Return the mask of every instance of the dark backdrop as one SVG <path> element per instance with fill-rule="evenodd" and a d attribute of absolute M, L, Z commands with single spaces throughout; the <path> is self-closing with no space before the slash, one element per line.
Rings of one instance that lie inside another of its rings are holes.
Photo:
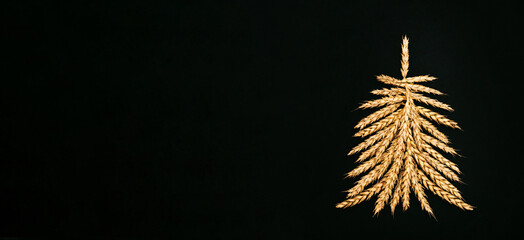
<path fill-rule="evenodd" d="M 342 239 L 398 236 L 448 239 L 453 238 L 511 237 L 518 232 L 516 221 L 521 218 L 522 165 L 520 119 L 522 90 L 517 84 L 522 82 L 521 10 L 513 3 L 478 2 L 471 5 L 411 2 L 402 4 L 367 1 L 361 3 L 346 1 L 164 1 L 153 3 L 146 1 L 74 1 L 68 2 L 16 1 L 2 7 L 2 73 L 0 91 L 0 237 L 65 236 L 169 238 L 190 239 Z M 437 221 L 421 210 L 415 199 L 407 212 L 398 211 L 393 218 L 388 210 L 372 218 L 374 199 L 346 210 L 335 209 L 335 204 L 345 199 L 344 191 L 356 181 L 342 176 L 357 165 L 345 154 L 361 140 L 352 137 L 354 124 L 372 111 L 354 111 L 360 102 L 374 98 L 368 91 L 383 87 L 374 77 L 380 73 L 400 77 L 400 42 L 405 33 L 410 39 L 410 75 L 430 74 L 439 78 L 428 85 L 449 94 L 438 98 L 456 109 L 449 116 L 461 124 L 463 132 L 441 128 L 464 157 L 453 159 L 463 172 L 463 184 L 456 184 L 476 210 L 465 212 L 428 192 Z"/>

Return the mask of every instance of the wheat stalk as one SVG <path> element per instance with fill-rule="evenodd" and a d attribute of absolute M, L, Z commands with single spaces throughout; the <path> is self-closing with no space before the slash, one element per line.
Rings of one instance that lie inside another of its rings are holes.
<path fill-rule="evenodd" d="M 420 103 L 433 107 L 453 111 L 449 105 L 423 95 L 425 93 L 437 95 L 444 95 L 439 91 L 419 84 L 437 79 L 428 75 L 408 77 L 409 63 L 408 39 L 404 36 L 401 48 L 401 71 L 402 79 L 398 79 L 385 75 L 376 76 L 378 80 L 394 87 L 372 90 L 372 94 L 382 96 L 382 98 L 364 102 L 357 108 L 364 109 L 382 107 L 360 121 L 355 127 L 359 131 L 353 136 L 366 138 L 363 142 L 354 147 L 347 155 L 351 155 L 360 152 L 357 162 L 362 162 L 359 166 L 347 173 L 345 177 L 355 177 L 367 172 L 351 189 L 347 190 L 347 199 L 335 206 L 339 208 L 351 207 L 376 195 L 377 199 L 375 204 L 374 215 L 382 211 L 386 205 L 390 204 L 390 209 L 393 215 L 397 205 L 401 204 L 403 210 L 408 210 L 410 203 L 410 195 L 412 191 L 420 203 L 423 210 L 434 216 L 423 189 L 429 190 L 450 203 L 464 210 L 473 210 L 473 207 L 465 202 L 460 192 L 450 181 L 460 182 L 458 175 L 460 171 L 456 164 L 444 157 L 439 151 L 453 155 L 458 155 L 454 148 L 449 146 L 450 140 L 430 121 L 453 128 L 460 129 L 457 123 L 447 117 L 415 103 Z"/>

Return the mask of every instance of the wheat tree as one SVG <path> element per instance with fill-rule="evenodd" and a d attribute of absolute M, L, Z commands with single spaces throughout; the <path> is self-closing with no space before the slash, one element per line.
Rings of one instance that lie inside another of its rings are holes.
<path fill-rule="evenodd" d="M 440 91 L 419 84 L 437 79 L 428 75 L 412 77 L 407 77 L 409 63 L 408 38 L 404 35 L 401 47 L 401 71 L 402 79 L 397 79 L 382 74 L 376 77 L 381 82 L 393 87 L 371 91 L 372 94 L 383 97 L 360 104 L 359 109 L 381 108 L 360 121 L 355 127 L 358 131 L 354 136 L 367 138 L 351 150 L 348 155 L 360 153 L 357 162 L 362 163 L 347 174 L 347 177 L 355 177 L 365 173 L 347 193 L 347 199 L 335 206 L 339 208 L 344 208 L 356 205 L 377 195 L 377 199 L 375 204 L 374 215 L 378 214 L 388 203 L 393 215 L 397 206 L 401 204 L 404 211 L 410 207 L 410 194 L 413 193 L 420 203 L 421 208 L 433 216 L 433 212 L 426 198 L 424 190 L 428 189 L 436 195 L 464 210 L 473 210 L 473 207 L 465 202 L 459 191 L 450 181 L 460 182 L 458 175 L 460 171 L 456 164 L 445 157 L 442 153 L 458 155 L 456 151 L 449 145 L 449 139 L 432 122 L 456 129 L 460 129 L 457 123 L 440 114 L 425 107 L 415 104 L 419 103 L 449 111 L 454 111 L 450 106 L 437 100 L 424 96 L 423 93 L 438 95 L 443 95 Z"/>

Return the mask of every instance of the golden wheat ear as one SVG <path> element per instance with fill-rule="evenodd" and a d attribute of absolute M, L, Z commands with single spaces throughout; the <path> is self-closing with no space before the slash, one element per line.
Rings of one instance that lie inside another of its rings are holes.
<path fill-rule="evenodd" d="M 419 84 L 437 79 L 428 75 L 412 77 L 407 77 L 409 62 L 408 39 L 404 36 L 401 48 L 401 71 L 402 79 L 398 79 L 385 75 L 376 76 L 380 82 L 391 85 L 393 87 L 370 91 L 371 93 L 383 97 L 362 103 L 357 109 L 380 108 L 357 123 L 355 127 L 359 131 L 353 136 L 367 138 L 351 150 L 348 155 L 361 153 L 356 161 L 361 164 L 348 173 L 345 177 L 356 177 L 365 173 L 347 193 L 347 199 L 335 206 L 339 208 L 345 208 L 356 205 L 377 195 L 374 212 L 376 216 L 388 204 L 393 215 L 398 204 L 406 211 L 410 205 L 410 195 L 412 191 L 420 203 L 422 209 L 434 217 L 433 211 L 428 202 L 424 190 L 428 190 L 452 204 L 464 210 L 473 210 L 474 207 L 465 202 L 460 192 L 450 181 L 461 182 L 459 177 L 460 171 L 456 164 L 443 156 L 441 152 L 453 155 L 458 155 L 454 148 L 449 146 L 450 142 L 447 136 L 440 131 L 432 122 L 453 128 L 460 129 L 457 123 L 447 117 L 415 103 L 419 103 L 449 111 L 454 111 L 450 106 L 437 100 L 422 94 L 444 95 L 440 91 Z"/>

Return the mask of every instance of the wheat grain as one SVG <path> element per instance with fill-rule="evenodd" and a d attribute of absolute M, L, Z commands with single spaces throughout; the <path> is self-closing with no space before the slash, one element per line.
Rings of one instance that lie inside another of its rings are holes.
<path fill-rule="evenodd" d="M 453 110 L 450 106 L 439 101 L 434 99 L 432 99 L 416 93 L 412 93 L 412 95 L 413 99 L 414 99 L 425 104 L 435 107 L 444 109 L 449 111 L 453 111 Z"/>
<path fill-rule="evenodd" d="M 442 150 L 447 153 L 454 155 L 458 155 L 456 151 L 452 148 L 448 146 L 444 143 L 428 135 L 424 134 L 421 133 L 421 136 L 424 141 Z"/>
<path fill-rule="evenodd" d="M 421 92 L 433 94 L 438 95 L 443 95 L 443 93 L 435 89 L 430 88 L 422 85 L 414 84 L 401 84 L 402 87 L 407 87 L 410 91 L 415 92 Z"/>
<path fill-rule="evenodd" d="M 433 193 L 449 202 L 450 203 L 462 209 L 467 210 L 473 210 L 473 206 L 470 205 L 466 203 L 461 199 L 439 187 L 432 182 L 426 177 L 422 171 L 419 171 L 418 174 L 422 181 L 425 187 L 433 192 Z"/>
<path fill-rule="evenodd" d="M 389 145 L 394 136 L 394 135 L 391 131 L 386 137 L 375 144 L 367 150 L 361 153 L 359 157 L 356 161 L 356 162 L 360 162 L 370 157 L 374 156 L 378 158 L 382 157 L 381 156 Z M 395 128 L 391 128 L 390 130 L 391 130 Z"/>
<path fill-rule="evenodd" d="M 423 143 L 422 142 L 422 146 L 424 150 L 425 151 L 431 155 L 434 158 L 445 165 L 450 168 L 456 172 L 460 174 L 461 173 L 458 167 L 455 163 L 452 162 L 446 158 L 441 154 L 437 151 L 432 148 L 429 144 Z"/>
<path fill-rule="evenodd" d="M 420 122 L 422 127 L 430 134 L 432 135 L 439 140 L 446 144 L 450 144 L 449 140 L 446 135 L 441 132 L 432 124 L 427 120 L 423 118 L 418 118 Z"/>
<path fill-rule="evenodd" d="M 410 83 L 405 80 L 398 80 L 388 76 L 382 75 L 377 77 L 381 81 L 388 84 L 394 85 L 399 87 L 391 88 L 385 88 L 378 90 L 372 90 L 371 93 L 375 95 L 393 95 L 391 96 L 401 95 L 405 93 L 405 88 L 407 88 L 413 92 L 417 92 L 428 93 L 436 95 L 444 95 L 444 93 L 432 88 L 427 87 L 422 85 Z"/>
<path fill-rule="evenodd" d="M 421 204 L 421 208 L 425 211 L 427 211 L 430 215 L 434 217 L 434 215 L 432 209 L 429 204 L 426 198 L 426 196 L 423 190 L 422 186 L 419 182 L 417 178 L 418 177 L 413 177 L 414 180 L 412 181 L 414 182 L 413 186 L 413 190 L 416 195 L 418 199 Z"/>
<path fill-rule="evenodd" d="M 393 165 L 384 179 L 385 179 L 385 183 L 383 187 L 382 191 L 379 195 L 375 205 L 374 214 L 375 215 L 376 215 L 383 209 L 391 194 L 393 188 L 396 182 L 398 177 L 398 173 L 402 164 L 402 159 L 396 159 Z"/>
<path fill-rule="evenodd" d="M 415 167 L 411 156 L 409 156 L 405 163 L 406 167 L 406 172 L 404 178 L 403 176 L 402 184 L 403 182 L 402 189 L 402 202 L 403 210 L 407 210 L 409 207 L 409 199 L 410 189 L 412 185 L 411 180 L 413 177 L 415 171 Z"/>
<path fill-rule="evenodd" d="M 391 158 L 390 158 L 384 161 L 378 166 L 358 181 L 357 182 L 354 187 L 353 187 L 345 192 L 347 192 L 347 197 L 352 197 L 359 194 L 359 193 L 363 191 L 365 187 L 380 178 L 386 171 L 391 162 Z"/>
<path fill-rule="evenodd" d="M 379 141 L 366 150 L 363 151 L 360 155 L 356 161 L 357 162 L 361 162 L 373 156 L 382 149 L 382 146 L 389 144 L 390 139 L 391 138 L 387 136 L 387 137 Z"/>
<path fill-rule="evenodd" d="M 355 128 L 362 129 L 372 123 L 388 115 L 396 110 L 400 105 L 401 104 L 393 104 L 385 107 L 369 115 L 361 120 L 355 127 Z"/>
<path fill-rule="evenodd" d="M 389 104 L 393 104 L 396 103 L 401 102 L 406 99 L 402 96 L 389 96 L 382 98 L 368 101 L 362 104 L 357 108 L 362 109 L 363 109 L 379 107 Z"/>
<path fill-rule="evenodd" d="M 357 167 L 355 168 L 351 171 L 346 174 L 346 178 L 353 177 L 355 177 L 367 171 L 375 166 L 384 159 L 374 157 L 361 164 Z"/>
<path fill-rule="evenodd" d="M 438 79 L 437 78 L 427 75 L 422 75 L 424 76 L 419 76 L 406 78 L 401 81 L 404 82 L 414 83 L 418 82 L 425 82 L 432 81 L 436 79 Z"/>
<path fill-rule="evenodd" d="M 376 76 L 377 80 L 386 84 L 388 84 L 398 86 L 403 86 L 401 85 L 405 83 L 403 83 L 399 80 L 395 78 L 385 75 L 380 75 Z"/>
<path fill-rule="evenodd" d="M 395 209 L 397 205 L 401 199 L 402 189 L 402 183 L 401 181 L 397 181 L 397 182 L 395 185 L 394 191 L 389 204 L 392 215 L 394 214 L 395 210 Z M 402 179 L 405 173 L 405 168 L 404 168 L 400 171 L 402 171 L 401 176 Z"/>
<path fill-rule="evenodd" d="M 348 207 L 353 206 L 363 201 L 367 200 L 380 191 L 382 187 L 382 183 L 377 183 L 372 187 L 362 192 L 356 196 L 346 200 L 336 205 L 337 208 L 344 208 Z"/>
<path fill-rule="evenodd" d="M 409 52 L 408 47 L 409 41 L 407 37 L 405 35 L 401 46 L 402 51 L 401 54 L 401 74 L 404 80 L 406 77 L 408 72 L 409 64 Z"/>
<path fill-rule="evenodd" d="M 438 113 L 432 111 L 428 109 L 421 106 L 417 106 L 418 112 L 424 116 L 425 117 L 434 121 L 438 123 L 449 127 L 454 128 L 460 129 L 460 128 L 456 122 L 447 118 L 447 117 Z"/>
<path fill-rule="evenodd" d="M 383 138 L 394 131 L 394 125 L 391 125 L 386 128 L 379 131 L 373 135 L 369 137 L 363 142 L 358 145 L 351 150 L 348 154 L 349 155 L 362 151 L 363 149 L 367 149 L 367 148 Z"/>
<path fill-rule="evenodd" d="M 388 116 L 377 122 L 376 122 L 367 128 L 361 130 L 354 135 L 356 137 L 365 137 L 379 130 L 380 130 L 394 122 L 395 118 L 399 114 L 401 110 L 398 110 Z"/>
<path fill-rule="evenodd" d="M 430 156 L 427 152 L 421 152 L 418 156 L 425 160 L 428 164 L 442 173 L 446 178 L 451 180 L 454 181 L 461 182 L 461 181 L 457 174 L 449 168 L 449 167 Z"/>
<path fill-rule="evenodd" d="M 394 162 L 391 168 L 386 175 L 384 179 L 385 181 L 382 192 L 379 195 L 375 206 L 374 215 L 378 214 L 384 207 L 388 200 L 391 194 L 397 180 L 400 169 L 403 165 L 403 161 L 406 148 L 405 143 L 407 139 L 407 132 L 409 128 L 409 123 L 407 117 L 407 113 L 403 110 L 403 119 L 400 125 L 400 130 L 397 144 L 396 142 L 395 151 L 392 155 Z"/>
<path fill-rule="evenodd" d="M 358 181 L 357 182 L 354 187 L 348 190 L 348 197 L 350 197 L 356 195 L 362 191 L 367 185 L 380 178 L 386 171 L 391 163 L 391 162 L 393 158 L 393 150 L 399 145 L 399 141 L 395 140 L 391 145 L 395 147 L 390 148 L 384 159 L 382 159 L 380 165 L 379 165 Z M 379 160 L 378 159 L 377 164 Z"/>
<path fill-rule="evenodd" d="M 366 159 L 375 155 L 378 157 L 381 155 L 389 144 L 392 139 L 391 135 L 389 135 L 384 138 L 377 143 L 373 145 L 373 146 L 361 153 L 356 162 L 360 162 Z"/>
<path fill-rule="evenodd" d="M 405 94 L 405 89 L 401 88 L 388 88 L 390 89 L 385 88 L 384 89 L 376 90 L 371 91 L 372 94 L 377 95 L 389 95 L 394 96 L 401 95 Z"/>
<path fill-rule="evenodd" d="M 425 162 L 425 159 L 417 155 L 415 155 L 416 162 L 417 162 L 420 167 L 421 170 L 425 172 L 434 183 L 441 188 L 451 193 L 457 197 L 462 199 L 462 197 L 458 189 L 454 186 L 445 178 L 432 168 L 429 164 Z"/>

